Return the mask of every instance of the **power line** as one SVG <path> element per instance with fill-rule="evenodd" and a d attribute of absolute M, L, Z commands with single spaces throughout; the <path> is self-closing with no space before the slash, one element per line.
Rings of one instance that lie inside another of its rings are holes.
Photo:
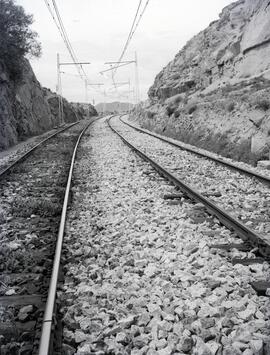
<path fill-rule="evenodd" d="M 46 0 L 44 0 L 45 3 L 54 21 L 56 26 L 57 26 L 58 30 L 60 33 L 60 34 L 64 41 L 65 43 L 65 39 L 62 33 L 61 28 L 60 28 L 56 19 L 54 15 L 54 13 L 51 7 L 49 2 Z"/>
<path fill-rule="evenodd" d="M 66 40 L 66 43 L 69 51 L 74 62 L 76 62 L 78 61 L 71 44 L 68 37 L 67 33 L 62 20 L 55 0 L 52 0 L 53 6 L 61 28 L 63 34 Z"/>
<path fill-rule="evenodd" d="M 141 6 L 142 0 L 140 0 L 138 5 L 137 9 L 132 25 L 126 42 L 124 48 L 118 61 L 119 62 L 121 62 L 127 49 L 130 42 L 135 33 L 148 5 L 150 0 L 147 0 L 143 9 L 141 13 L 137 22 L 136 21 L 139 11 Z M 120 65 L 119 64 L 115 67 L 114 71 L 114 75 Z M 136 25 L 135 23 L 136 22 Z"/>
<path fill-rule="evenodd" d="M 60 26 L 62 29 L 68 45 L 69 51 L 74 62 L 74 63 L 78 62 L 77 58 L 71 44 L 69 39 L 65 28 L 62 20 L 55 0 L 52 0 L 53 4 L 57 17 L 59 21 Z M 77 66 L 76 64 L 79 74 L 81 75 L 80 69 L 82 72 L 84 77 L 87 79 L 87 76 L 82 66 L 83 65 Z M 82 78 L 83 80 L 83 77 Z"/>
<path fill-rule="evenodd" d="M 142 0 L 139 0 L 139 3 L 133 20 L 132 25 L 125 44 L 122 52 L 118 61 L 118 62 L 122 62 L 121 61 L 125 53 L 129 43 L 131 39 L 131 35 L 133 31 L 134 26 L 139 12 L 142 2 Z M 116 68 L 114 72 L 115 73 L 118 67 L 117 65 Z"/>
<path fill-rule="evenodd" d="M 55 0 L 52 0 L 53 9 L 48 0 L 44 0 L 47 7 L 57 27 L 60 34 L 73 61 L 76 66 L 78 72 L 80 76 L 83 80 L 87 79 L 87 76 L 82 66 L 75 63 L 79 62 L 78 61 L 69 39 L 65 28 L 59 11 Z"/>
<path fill-rule="evenodd" d="M 143 17 L 145 11 L 148 5 L 150 0 L 147 0 L 147 1 L 143 9 L 141 14 L 140 15 L 139 19 L 136 25 L 135 26 L 134 31 L 133 31 L 131 36 L 133 37 L 134 34 L 140 22 L 142 17 Z"/>

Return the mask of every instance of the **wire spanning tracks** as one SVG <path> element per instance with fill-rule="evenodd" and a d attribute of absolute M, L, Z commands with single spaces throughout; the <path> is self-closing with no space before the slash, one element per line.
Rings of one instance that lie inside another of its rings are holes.
<path fill-rule="evenodd" d="M 89 123 L 82 122 L 59 134 L 37 147 L 27 159 L 20 160 L 5 173 L 5 178 L 0 180 L 0 217 L 1 221 L 0 240 L 1 245 L 0 256 L 0 311 L 1 315 L 0 334 L 5 336 L 1 343 L 1 350 L 5 353 L 36 353 L 39 339 L 44 303 L 47 294 L 61 214 L 61 206 L 65 195 L 64 209 L 66 208 L 68 192 L 65 193 L 65 187 L 72 157 L 72 167 L 75 159 L 75 151 L 78 145 L 78 134 L 80 138 Z M 61 232 L 64 226 L 62 221 L 60 227 Z M 69 182 L 68 191 L 70 186 L 70 177 Z"/>
<path fill-rule="evenodd" d="M 270 243 L 269 239 L 265 236 L 259 234 L 254 231 L 215 204 L 192 187 L 181 180 L 147 155 L 141 150 L 132 144 L 117 130 L 111 125 L 110 120 L 108 120 L 108 124 L 111 129 L 121 138 L 123 142 L 127 145 L 134 151 L 143 159 L 152 165 L 153 168 L 162 176 L 171 182 L 193 200 L 203 204 L 209 213 L 217 217 L 221 223 L 227 227 L 235 232 L 240 237 L 244 240 L 259 248 L 261 254 L 268 258 L 270 254 Z"/>
<path fill-rule="evenodd" d="M 270 179 L 269 177 L 259 173 L 247 168 L 241 167 L 233 163 L 226 161 L 221 158 L 215 157 L 209 154 L 201 152 L 190 146 L 185 145 L 180 142 L 176 142 L 176 141 L 158 134 L 152 132 L 142 128 L 136 126 L 124 120 L 120 117 L 121 122 L 135 130 L 142 133 L 149 135 L 178 148 L 195 154 L 200 157 L 204 158 L 209 159 L 217 163 L 241 173 L 250 177 L 258 178 L 262 182 L 270 185 Z"/>

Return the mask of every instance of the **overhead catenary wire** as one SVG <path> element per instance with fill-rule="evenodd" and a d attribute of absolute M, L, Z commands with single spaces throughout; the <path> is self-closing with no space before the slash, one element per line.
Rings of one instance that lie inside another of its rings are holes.
<path fill-rule="evenodd" d="M 63 32 L 67 42 L 70 53 L 72 58 L 75 63 L 79 61 L 78 60 L 73 49 L 68 37 L 67 33 L 65 28 L 59 11 L 55 0 L 52 0 L 54 9 L 55 9 L 55 12 L 59 21 L 60 26 Z M 86 77 L 86 73 L 85 73 L 83 68 L 81 64 L 79 66 L 81 70 L 82 71 L 84 76 Z"/>
<path fill-rule="evenodd" d="M 80 65 L 76 64 L 78 61 L 76 55 L 68 37 L 66 30 L 64 25 L 59 11 L 55 0 L 52 0 L 52 7 L 51 5 L 49 1 L 50 0 L 44 0 L 47 7 L 55 23 L 60 34 L 69 53 L 73 61 L 82 80 L 86 80 L 87 76 L 81 64 Z"/>
<path fill-rule="evenodd" d="M 147 0 L 145 5 L 139 17 L 139 19 L 135 26 L 135 27 L 131 35 L 132 36 L 133 36 L 143 16 L 148 5 L 150 0 Z"/>
<path fill-rule="evenodd" d="M 114 76 L 116 73 L 117 69 L 121 66 L 121 62 L 124 56 L 129 44 L 131 41 L 134 35 L 143 16 L 148 5 L 150 0 L 147 0 L 143 9 L 139 16 L 139 18 L 138 16 L 140 8 L 142 4 L 142 0 L 140 0 L 137 8 L 136 12 L 131 28 L 126 42 L 122 52 L 119 58 L 118 63 L 115 68 L 113 72 Z M 138 19 L 138 21 L 136 23 L 137 17 Z"/>
<path fill-rule="evenodd" d="M 75 74 L 74 74 L 67 72 L 62 71 L 59 73 L 66 75 L 79 78 L 82 76 Z M 100 93 L 102 92 L 99 88 L 98 86 L 97 88 L 92 84 L 87 82 L 87 86 L 93 86 L 93 89 L 97 92 Z"/>
<path fill-rule="evenodd" d="M 56 18 L 49 2 L 50 1 L 44 0 L 45 3 L 52 17 L 54 22 L 55 22 L 56 27 L 57 27 L 59 32 L 61 36 L 65 43 L 65 39 L 62 33 L 60 26 L 59 26 Z"/>
<path fill-rule="evenodd" d="M 59 23 L 51 6 L 48 0 L 44 0 L 45 3 L 52 17 L 59 32 L 66 46 L 68 47 L 68 45 L 67 40 Z"/>
<path fill-rule="evenodd" d="M 129 43 L 131 39 L 131 37 L 136 20 L 142 3 L 142 0 L 139 0 L 139 3 L 133 20 L 132 25 L 125 44 L 122 52 L 118 61 L 120 63 L 125 53 Z M 117 65 L 116 68 L 114 72 L 115 73 L 118 67 Z"/>
<path fill-rule="evenodd" d="M 79 78 L 82 76 L 75 74 L 74 74 L 67 72 L 62 71 L 59 73 L 66 75 Z M 94 90 L 98 92 L 99 94 L 101 91 L 100 89 L 96 89 L 94 86 Z M 93 84 L 89 83 L 91 84 L 87 84 L 87 86 L 91 86 Z"/>

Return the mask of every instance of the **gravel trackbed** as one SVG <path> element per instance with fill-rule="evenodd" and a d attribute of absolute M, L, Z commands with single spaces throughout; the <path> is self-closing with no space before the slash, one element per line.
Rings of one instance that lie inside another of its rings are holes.
<path fill-rule="evenodd" d="M 269 265 L 265 263 L 246 266 L 231 263 L 231 257 L 255 256 L 252 252 L 228 251 L 210 248 L 211 244 L 220 243 L 239 242 L 239 238 L 220 224 L 216 218 L 204 214 L 200 206 L 185 198 L 171 201 L 164 199 L 164 195 L 176 193 L 175 188 L 163 179 L 146 163 L 139 158 L 108 128 L 104 118 L 95 123 L 83 139 L 74 173 L 73 187 L 65 239 L 63 258 L 65 277 L 59 293 L 62 306 L 64 354 L 117 354 L 148 355 L 191 354 L 206 355 L 216 354 L 255 355 L 270 354 L 270 318 L 269 298 L 257 295 L 250 285 L 252 281 L 269 279 Z"/>

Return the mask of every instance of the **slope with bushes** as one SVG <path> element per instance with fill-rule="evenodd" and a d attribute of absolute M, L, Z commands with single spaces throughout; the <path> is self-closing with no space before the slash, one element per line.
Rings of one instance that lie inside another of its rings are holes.
<path fill-rule="evenodd" d="M 222 12 L 219 19 L 210 24 L 209 27 L 190 40 L 168 65 L 158 74 L 153 85 L 149 91 L 149 100 L 141 108 L 140 121 L 144 126 L 196 145 L 225 155 L 240 160 L 255 162 L 259 159 L 268 159 L 270 140 L 270 14 L 269 0 L 239 0 L 226 7 Z"/>
<path fill-rule="evenodd" d="M 50 129 L 59 124 L 58 105 L 58 98 L 56 94 L 47 89 L 41 87 L 40 83 L 38 82 L 26 57 L 39 56 L 41 52 L 40 45 L 36 39 L 37 35 L 29 27 L 33 21 L 32 17 L 26 14 L 21 6 L 19 6 L 12 0 L 0 0 L 0 150 L 3 150 L 30 136 L 38 134 Z M 63 99 L 64 122 L 73 122 L 86 117 L 84 113 Z M 91 106 L 90 115 L 96 115 L 95 109 Z"/>

